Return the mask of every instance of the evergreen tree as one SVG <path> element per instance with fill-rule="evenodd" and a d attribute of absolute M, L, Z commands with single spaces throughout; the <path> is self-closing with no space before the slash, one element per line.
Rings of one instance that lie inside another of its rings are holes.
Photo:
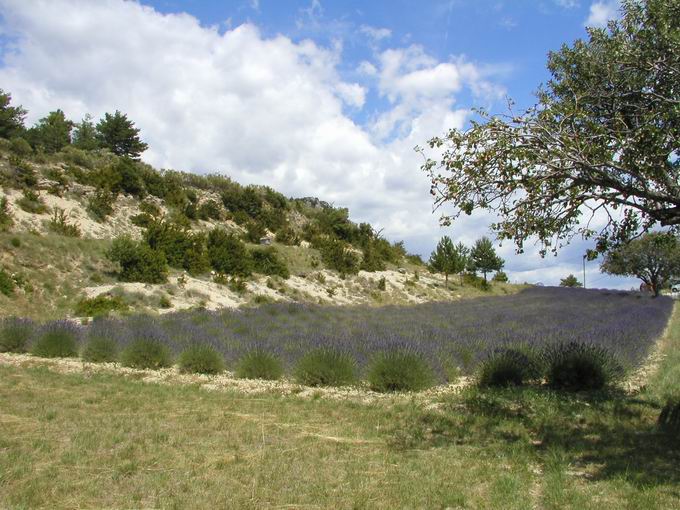
<path fill-rule="evenodd" d="M 487 281 L 487 273 L 494 271 L 498 271 L 502 269 L 504 265 L 504 260 L 497 255 L 491 241 L 487 237 L 483 237 L 476 241 L 475 244 L 470 253 L 471 267 L 473 271 L 480 271 L 483 273 L 485 284 Z"/>
<path fill-rule="evenodd" d="M 560 280 L 560 286 L 564 287 L 568 287 L 575 288 L 582 287 L 582 283 L 578 281 L 578 279 L 572 274 L 571 274 L 567 276 L 567 277 Z"/>
<path fill-rule="evenodd" d="M 455 246 L 448 236 L 444 236 L 439 242 L 434 252 L 432 252 L 429 263 L 431 269 L 445 274 L 445 280 L 448 288 L 448 275 L 462 272 L 466 267 L 468 260 L 468 248 L 461 243 Z"/>
<path fill-rule="evenodd" d="M 127 118 L 127 115 L 117 110 L 114 114 L 106 113 L 103 119 L 96 125 L 97 138 L 102 147 L 107 148 L 116 155 L 129 157 L 133 159 L 138 159 L 141 153 L 145 151 L 149 146 L 139 138 L 139 129 L 134 127 L 134 123 Z"/>
<path fill-rule="evenodd" d="M 10 106 L 11 98 L 11 93 L 6 93 L 0 88 L 0 138 L 10 138 L 21 135 L 24 130 L 24 126 L 23 122 L 27 112 L 20 106 Z"/>
<path fill-rule="evenodd" d="M 71 143 L 71 131 L 74 125 L 72 121 L 66 119 L 64 112 L 59 109 L 49 113 L 47 116 L 40 119 L 35 126 L 30 129 L 27 134 L 28 139 L 34 148 L 38 148 L 43 150 L 48 153 L 55 153 Z"/>
<path fill-rule="evenodd" d="M 88 113 L 79 124 L 76 124 L 73 134 L 72 144 L 76 147 L 83 150 L 93 150 L 99 148 L 99 142 L 97 138 L 97 132 L 91 116 Z"/>

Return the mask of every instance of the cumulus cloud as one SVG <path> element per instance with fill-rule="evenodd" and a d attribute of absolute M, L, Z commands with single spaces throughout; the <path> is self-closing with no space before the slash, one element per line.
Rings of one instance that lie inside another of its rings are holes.
<path fill-rule="evenodd" d="M 608 21 L 617 17 L 619 8 L 619 2 L 616 0 L 608 0 L 604 1 L 598 1 L 593 3 L 590 7 L 589 15 L 585 23 L 586 26 L 595 27 L 605 27 Z"/>
<path fill-rule="evenodd" d="M 267 184 L 291 196 L 315 196 L 350 209 L 354 220 L 371 222 L 392 240 L 405 239 L 410 250 L 427 255 L 443 232 L 431 210 L 429 183 L 419 170 L 422 160 L 412 147 L 451 128 L 463 128 L 469 115 L 469 105 L 457 105 L 457 96 L 464 91 L 481 98 L 498 97 L 504 90 L 492 81 L 493 70 L 456 56 L 442 63 L 417 46 L 387 49 L 358 65 L 363 84 L 344 80 L 338 70 L 343 59 L 341 43 L 327 49 L 310 40 L 295 42 L 286 36 L 264 37 L 255 25 L 245 24 L 232 28 L 206 27 L 188 14 L 163 14 L 135 2 L 71 0 L 0 0 L 2 34 L 12 42 L 4 48 L 0 79 L 3 88 L 12 92 L 15 101 L 29 110 L 29 123 L 60 107 L 75 121 L 90 113 L 97 118 L 118 108 L 135 121 L 150 146 L 143 159 L 156 166 L 202 173 L 221 172 L 243 183 Z M 469 243 L 488 232 L 489 214 L 476 214 L 461 220 L 450 234 Z M 376 113 L 365 126 L 358 125 L 345 110 L 364 109 L 369 86 L 385 99 L 388 107 Z M 309 19 L 321 15 L 321 4 L 314 0 L 304 14 Z"/>

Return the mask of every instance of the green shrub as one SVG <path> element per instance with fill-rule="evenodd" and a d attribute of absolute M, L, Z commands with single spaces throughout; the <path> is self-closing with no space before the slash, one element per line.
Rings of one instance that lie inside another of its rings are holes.
<path fill-rule="evenodd" d="M 155 220 L 152 216 L 146 213 L 139 214 L 130 216 L 130 221 L 132 224 L 145 229 L 152 225 Z"/>
<path fill-rule="evenodd" d="M 81 233 L 80 228 L 76 225 L 68 222 L 65 211 L 61 208 L 55 207 L 53 212 L 53 216 L 50 221 L 48 226 L 51 231 L 57 234 L 69 237 L 80 237 Z"/>
<path fill-rule="evenodd" d="M 221 229 L 217 228 L 209 232 L 207 244 L 209 259 L 212 266 L 216 271 L 221 273 L 240 276 L 249 276 L 252 271 L 252 259 L 246 248 L 244 243 L 235 236 Z"/>
<path fill-rule="evenodd" d="M 160 216 L 162 212 L 160 208 L 156 203 L 149 201 L 144 201 L 139 204 L 139 209 L 141 213 L 146 214 L 150 216 L 155 218 Z"/>
<path fill-rule="evenodd" d="M 22 353 L 27 351 L 29 343 L 33 335 L 34 327 L 30 321 L 23 319 L 13 318 L 3 319 L 0 325 L 0 352 L 11 352 Z"/>
<path fill-rule="evenodd" d="M 123 281 L 151 283 L 164 283 L 167 279 L 167 262 L 163 253 L 152 250 L 146 243 L 134 241 L 128 236 L 121 236 L 113 241 L 111 248 L 106 252 L 106 256 L 110 260 L 119 264 L 121 269 L 119 273 L 119 279 Z"/>
<path fill-rule="evenodd" d="M 168 367 L 172 365 L 172 356 L 168 347 L 159 339 L 146 337 L 142 337 L 131 342 L 121 353 L 121 361 L 122 365 L 133 368 L 142 369 L 156 369 Z"/>
<path fill-rule="evenodd" d="M 113 311 L 124 311 L 128 309 L 128 306 L 122 297 L 102 294 L 93 298 L 82 298 L 77 304 L 74 312 L 76 316 L 83 317 L 94 317 L 106 315 Z"/>
<path fill-rule="evenodd" d="M 89 362 L 101 363 L 108 362 L 115 362 L 118 357 L 118 345 L 114 338 L 96 335 L 88 338 L 81 355 L 82 359 Z"/>
<path fill-rule="evenodd" d="M 31 350 L 32 355 L 48 358 L 65 357 L 78 357 L 78 334 L 76 329 L 68 323 L 54 323 L 39 335 Z"/>
<path fill-rule="evenodd" d="M 178 359 L 179 368 L 181 372 L 186 373 L 217 374 L 223 371 L 225 367 L 222 355 L 209 345 L 193 345 L 184 350 L 180 355 Z"/>
<path fill-rule="evenodd" d="M 318 247 L 323 261 L 327 268 L 337 270 L 341 275 L 356 274 L 359 269 L 359 259 L 357 255 L 349 249 L 344 242 L 334 239 L 329 239 L 320 243 Z"/>
<path fill-rule="evenodd" d="M 38 180 L 37 175 L 33 168 L 26 162 L 16 156 L 10 156 L 9 161 L 10 166 L 13 172 L 13 184 L 20 188 L 31 188 L 37 185 Z"/>
<path fill-rule="evenodd" d="M 14 223 L 7 198 L 4 196 L 0 198 L 0 231 L 7 231 Z"/>
<path fill-rule="evenodd" d="M 168 296 L 164 295 L 162 295 L 159 300 L 159 304 L 160 308 L 168 309 L 173 307 L 172 302 Z"/>
<path fill-rule="evenodd" d="M 273 354 L 260 349 L 255 349 L 248 352 L 240 359 L 236 368 L 236 376 L 240 378 L 252 379 L 275 380 L 279 379 L 283 374 L 283 366 L 280 360 Z"/>
<path fill-rule="evenodd" d="M 546 368 L 546 379 L 549 385 L 555 388 L 573 391 L 601 389 L 617 380 L 623 373 L 623 368 L 613 355 L 604 348 L 599 346 L 575 342 L 552 345 L 547 348 L 544 355 Z"/>
<path fill-rule="evenodd" d="M 11 246 L 17 248 L 21 247 L 21 239 L 17 237 L 12 237 L 10 240 L 10 242 Z"/>
<path fill-rule="evenodd" d="M 425 389 L 433 385 L 434 377 L 431 368 L 421 355 L 407 350 L 391 350 L 377 354 L 369 366 L 367 377 L 372 390 L 381 392 L 404 391 L 417 391 Z"/>
<path fill-rule="evenodd" d="M 492 280 L 495 282 L 506 283 L 510 280 L 509 279 L 507 275 L 504 271 L 500 270 L 495 273 L 495 274 Z"/>
<path fill-rule="evenodd" d="M 0 292 L 6 296 L 11 296 L 14 292 L 16 285 L 14 279 L 4 269 L 0 268 Z"/>
<path fill-rule="evenodd" d="M 209 199 L 202 203 L 199 207 L 197 213 L 198 218 L 205 221 L 212 220 L 220 221 L 223 216 L 222 211 L 219 204 L 215 200 Z"/>
<path fill-rule="evenodd" d="M 377 285 L 378 290 L 383 291 L 387 290 L 386 289 L 386 279 L 384 276 L 380 278 Z"/>
<path fill-rule="evenodd" d="M 251 255 L 253 262 L 254 271 L 265 275 L 274 276 L 279 276 L 285 279 L 290 278 L 290 273 L 285 263 L 279 257 L 275 248 L 270 246 L 265 248 L 258 248 L 251 250 Z"/>
<path fill-rule="evenodd" d="M 116 198 L 114 194 L 106 190 L 99 190 L 90 197 L 87 204 L 87 209 L 95 220 L 99 222 L 104 222 L 108 216 L 112 215 L 114 210 L 113 205 Z"/>
<path fill-rule="evenodd" d="M 24 138 L 20 137 L 15 137 L 10 140 L 10 151 L 20 157 L 28 157 L 33 154 L 33 150 L 31 146 Z"/>
<path fill-rule="evenodd" d="M 348 354 L 338 351 L 326 348 L 321 348 L 308 353 L 298 360 L 295 370 L 295 377 L 298 382 L 310 386 L 341 386 L 353 383 L 356 379 L 356 365 L 354 361 Z"/>
<path fill-rule="evenodd" d="M 24 189 L 22 197 L 17 201 L 17 205 L 26 212 L 34 214 L 43 214 L 47 212 L 48 208 L 42 198 L 35 191 L 28 189 Z"/>
<path fill-rule="evenodd" d="M 504 348 L 495 350 L 481 363 L 478 374 L 478 384 L 483 387 L 505 387 L 513 385 L 522 385 L 531 380 L 539 378 L 541 374 L 541 367 L 537 357 L 532 351 L 512 348 Z"/>

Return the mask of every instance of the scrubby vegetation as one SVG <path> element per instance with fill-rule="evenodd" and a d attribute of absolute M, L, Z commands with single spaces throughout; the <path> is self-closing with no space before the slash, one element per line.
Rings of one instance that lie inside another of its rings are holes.
<path fill-rule="evenodd" d="M 282 363 L 274 354 L 264 350 L 258 349 L 254 349 L 245 353 L 239 361 L 236 370 L 236 376 L 240 378 L 252 379 L 275 380 L 280 379 L 284 372 Z"/>
<path fill-rule="evenodd" d="M 59 322 L 50 325 L 40 332 L 31 349 L 31 353 L 37 356 L 49 358 L 62 357 L 74 357 L 78 356 L 78 350 L 79 332 L 77 328 L 71 324 L 66 322 Z"/>
<path fill-rule="evenodd" d="M 170 349 L 159 339 L 148 336 L 134 339 L 121 353 L 121 363 L 125 366 L 140 369 L 156 369 L 169 367 L 172 363 L 172 355 Z"/>
<path fill-rule="evenodd" d="M 178 364 L 181 372 L 189 373 L 212 374 L 217 374 L 221 372 L 225 369 L 224 361 L 220 353 L 212 347 L 208 345 L 192 345 L 183 351 L 178 358 Z"/>

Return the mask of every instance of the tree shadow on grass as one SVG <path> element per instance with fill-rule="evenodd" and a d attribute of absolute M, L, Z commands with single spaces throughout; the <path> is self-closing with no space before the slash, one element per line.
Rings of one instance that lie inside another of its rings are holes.
<path fill-rule="evenodd" d="M 680 440 L 659 430 L 655 423 L 661 408 L 653 402 L 614 392 L 570 394 L 539 388 L 496 390 L 481 390 L 472 388 L 447 403 L 440 409 L 427 411 L 411 409 L 392 430 L 392 445 L 399 448 L 444 446 L 454 444 L 466 444 L 500 449 L 524 447 L 528 456 L 534 456 L 540 462 L 545 462 L 551 452 L 560 451 L 568 461 L 570 468 L 582 474 L 584 479 L 592 481 L 621 478 L 638 487 L 661 485 L 678 486 L 671 494 L 680 498 Z"/>

